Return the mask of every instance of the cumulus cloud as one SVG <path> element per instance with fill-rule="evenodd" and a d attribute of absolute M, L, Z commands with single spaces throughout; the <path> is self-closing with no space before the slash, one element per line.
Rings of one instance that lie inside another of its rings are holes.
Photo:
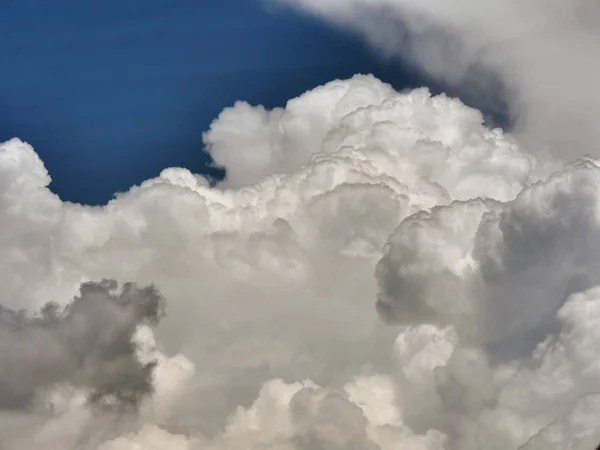
<path fill-rule="evenodd" d="M 457 86 L 477 102 L 487 97 L 497 98 L 498 78 L 504 87 L 501 95 L 509 97 L 521 139 L 533 150 L 540 151 L 547 148 L 568 159 L 586 154 L 598 155 L 600 133 L 594 119 L 600 114 L 600 95 L 594 87 L 600 66 L 597 48 L 600 43 L 600 7 L 597 2 L 586 0 L 561 1 L 557 0 L 504 0 L 270 0 L 293 6 L 360 33 L 376 48 L 391 57 L 399 56 L 446 84 Z"/>
<path fill-rule="evenodd" d="M 117 285 L 115 281 L 107 280 L 100 283 L 86 283 L 81 286 L 79 295 L 62 311 L 56 302 L 45 305 L 38 317 L 27 317 L 23 311 L 17 312 L 0 307 L 0 363 L 3 367 L 0 377 L 0 409 L 32 408 L 36 395 L 56 385 L 65 384 L 89 391 L 89 401 L 95 403 L 108 401 L 136 406 L 143 396 L 152 390 L 151 375 L 153 362 L 142 364 L 136 356 L 136 347 L 133 337 L 138 326 L 145 323 L 156 323 L 162 312 L 162 298 L 152 287 L 142 289 L 127 283 L 119 293 L 115 292 Z"/>
<path fill-rule="evenodd" d="M 600 389 L 595 350 L 600 345 L 597 271 L 600 167 L 592 158 L 567 164 L 527 153 L 510 134 L 486 128 L 481 113 L 446 95 L 432 97 L 426 89 L 400 93 L 369 75 L 323 85 L 273 112 L 239 102 L 216 119 L 205 136 L 208 151 L 227 169 L 228 178 L 216 187 L 187 170 L 171 168 L 99 208 L 65 203 L 48 190 L 49 176 L 32 147 L 16 139 L 0 145 L 0 249 L 5 309 L 28 311 L 27 319 L 11 319 L 0 327 L 15 371 L 1 372 L 2 392 L 27 394 L 17 406 L 0 411 L 3 450 L 51 449 L 120 450 L 171 448 L 184 450 L 287 449 L 461 450 L 539 448 L 567 449 L 599 439 L 595 395 Z M 133 410 L 95 407 L 89 392 L 116 393 L 129 369 L 134 373 L 128 382 L 145 387 Z M 129 287 L 120 292 L 111 284 L 80 284 L 103 278 L 155 286 L 158 291 Z M 167 315 L 153 327 L 160 298 L 168 298 Z M 30 315 L 56 299 L 65 301 L 36 319 Z M 126 372 L 111 368 L 120 360 Z"/>

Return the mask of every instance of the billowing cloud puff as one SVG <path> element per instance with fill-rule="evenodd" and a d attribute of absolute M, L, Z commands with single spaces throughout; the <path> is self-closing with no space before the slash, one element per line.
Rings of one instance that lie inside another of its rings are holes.
<path fill-rule="evenodd" d="M 156 322 L 162 313 L 162 298 L 153 288 L 140 289 L 128 283 L 117 295 L 115 282 L 107 280 L 101 283 L 86 283 L 81 286 L 80 295 L 62 312 L 56 304 L 48 303 L 38 318 L 27 318 L 22 313 L 0 308 L 0 361 L 3 368 L 0 378 L 0 408 L 7 409 L 30 407 L 39 391 L 61 384 L 65 384 L 89 390 L 89 400 L 95 403 L 107 401 L 136 405 L 144 394 L 153 389 L 150 378 L 153 361 L 142 363 L 137 357 L 133 338 L 139 325 Z"/>
<path fill-rule="evenodd" d="M 33 149 L 17 139 L 0 145 L 1 304 L 18 318 L 2 345 L 20 373 L 15 379 L 0 370 L 0 382 L 11 379 L 35 400 L 17 409 L 0 404 L 0 428 L 3 450 L 55 449 L 114 450 L 354 449 L 503 450 L 538 445 L 559 449 L 600 438 L 588 425 L 598 415 L 592 394 L 600 389 L 593 348 L 600 346 L 596 254 L 600 169 L 591 158 L 565 166 L 527 154 L 509 134 L 486 128 L 481 114 L 453 98 L 431 96 L 425 88 L 400 94 L 369 75 L 332 82 L 289 102 L 286 108 L 270 111 L 240 103 L 222 113 L 205 136 L 208 151 L 227 169 L 228 179 L 216 187 L 186 170 L 172 168 L 98 208 L 63 202 L 48 190 L 49 176 Z M 49 330 L 45 318 L 33 316 L 52 300 L 60 312 L 78 295 L 81 284 L 106 279 L 154 286 L 166 300 L 166 315 L 156 327 L 112 285 L 103 285 L 102 299 L 87 303 L 83 292 L 71 305 L 82 304 L 83 329 L 68 307 Z M 112 370 L 114 343 L 133 372 L 152 385 L 131 409 L 97 407 L 89 395 L 123 372 Z M 47 366 L 57 366 L 53 376 L 23 376 Z M 106 340 L 89 338 L 97 333 L 106 332 Z"/>
<path fill-rule="evenodd" d="M 229 170 L 225 186 L 243 186 L 257 182 L 267 174 L 294 172 L 310 162 L 324 164 L 341 161 L 354 164 L 356 181 L 365 176 L 378 177 L 388 176 L 396 180 L 382 180 L 385 184 L 400 183 L 436 196 L 447 195 L 447 199 L 469 199 L 479 194 L 503 200 L 512 199 L 535 175 L 537 160 L 519 151 L 518 143 L 498 129 L 490 130 L 483 127 L 483 115 L 478 111 L 464 106 L 460 101 L 444 96 L 432 97 L 426 88 L 406 93 L 396 93 L 387 85 L 371 76 L 356 76 L 349 80 L 332 82 L 289 102 L 285 109 L 267 112 L 261 107 L 254 107 L 241 103 L 223 112 L 204 136 L 207 149 L 218 164 L 224 165 Z"/>
<path fill-rule="evenodd" d="M 568 167 L 553 176 L 522 191 L 514 201 L 503 204 L 486 200 L 459 202 L 408 218 L 391 236 L 377 270 L 382 289 L 379 302 L 381 312 L 405 324 L 424 323 L 456 326 L 463 334 L 475 333 L 487 341 L 496 341 L 519 332 L 536 333 L 542 339 L 551 329 L 556 312 L 571 294 L 599 284 L 597 236 L 600 231 L 598 208 L 600 193 L 600 175 L 597 164 L 587 159 Z"/>
<path fill-rule="evenodd" d="M 358 33 L 381 53 L 389 57 L 398 57 L 448 86 L 457 88 L 479 107 L 497 110 L 498 97 L 508 101 L 520 140 L 538 152 L 547 149 L 568 159 L 588 154 L 599 156 L 600 133 L 595 119 L 600 113 L 600 93 L 588 87 L 594 85 L 600 65 L 597 48 L 600 43 L 600 4 L 587 0 L 557 1 L 535 0 L 505 0 L 500 2 L 495 0 L 263 0 L 267 2 L 289 5 Z"/>

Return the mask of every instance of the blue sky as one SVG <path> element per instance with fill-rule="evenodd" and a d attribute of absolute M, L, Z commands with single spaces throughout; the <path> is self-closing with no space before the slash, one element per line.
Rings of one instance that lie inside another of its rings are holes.
<path fill-rule="evenodd" d="M 286 100 L 332 79 L 347 77 L 359 72 L 372 73 L 400 88 L 420 82 L 408 77 L 399 65 L 393 66 L 379 60 L 356 39 L 317 21 L 283 10 L 267 12 L 257 0 L 4 0 L 0 4 L 0 142 L 18 136 L 34 145 L 53 177 L 51 188 L 66 200 L 90 204 L 106 203 L 112 195 L 159 173 L 164 167 L 179 166 L 206 173 L 207 158 L 202 149 L 202 133 L 223 108 L 241 99 L 271 107 L 285 104 Z"/>

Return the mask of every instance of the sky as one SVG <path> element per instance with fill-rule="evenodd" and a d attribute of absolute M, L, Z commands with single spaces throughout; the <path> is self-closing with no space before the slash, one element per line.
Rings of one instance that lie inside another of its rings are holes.
<path fill-rule="evenodd" d="M 5 107 L 19 137 L 0 144 L 0 432 L 2 450 L 245 450 L 249 448 L 276 450 L 539 450 L 594 449 L 600 441 L 600 147 L 600 94 L 591 88 L 600 69 L 600 5 L 586 0 L 326 0 L 282 0 L 298 13 L 265 14 L 256 3 L 233 3 L 192 11 L 180 3 L 163 12 L 157 3 L 77 6 L 56 1 L 5 4 L 1 40 L 8 61 L 3 68 Z M 374 51 L 408 60 L 433 79 L 455 86 L 441 93 L 407 86 L 423 82 L 396 67 L 381 65 L 356 40 L 332 30 L 337 27 L 371 45 Z M 48 170 L 70 197 L 103 203 L 116 188 L 150 177 L 102 207 L 65 202 L 50 190 Z M 173 164 L 203 171 L 201 145 L 228 175 L 218 183 Z M 489 113 L 466 100 L 502 112 L 502 94 L 509 105 L 510 131 L 495 128 Z M 361 71 L 360 60 L 378 76 L 339 73 Z M 301 13 L 311 13 L 330 25 L 307 22 Z M 41 133 L 40 143 L 27 134 L 26 126 Z M 199 28 L 192 12 L 202 15 L 206 26 Z M 187 38 L 168 43 L 162 33 Z M 196 37 L 198 27 L 210 40 Z"/>
<path fill-rule="evenodd" d="M 266 8 L 259 0 L 88 0 L 56 0 L 49 2 L 34 0 L 4 0 L 0 7 L 0 142 L 16 136 L 34 146 L 52 176 L 51 189 L 64 200 L 87 204 L 104 204 L 119 192 L 159 174 L 162 169 L 173 166 L 219 177 L 223 172 L 207 167 L 208 155 L 203 151 L 202 136 L 222 109 L 240 100 L 269 107 L 284 106 L 287 100 L 332 79 L 349 77 L 356 73 L 371 73 L 401 89 L 423 82 L 405 72 L 399 63 L 386 63 L 358 39 L 325 23 L 284 8 Z"/>

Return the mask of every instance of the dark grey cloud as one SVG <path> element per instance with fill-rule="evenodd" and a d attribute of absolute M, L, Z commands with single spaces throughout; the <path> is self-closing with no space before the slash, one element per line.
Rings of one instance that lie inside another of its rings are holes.
<path fill-rule="evenodd" d="M 79 295 L 63 309 L 55 303 L 49 303 L 35 316 L 0 306 L 0 409 L 26 409 L 32 405 L 37 395 L 42 395 L 47 389 L 60 384 L 66 384 L 88 390 L 90 403 L 136 406 L 144 395 L 152 391 L 151 375 L 155 363 L 143 364 L 136 358 L 136 347 L 133 336 L 139 324 L 156 324 L 164 312 L 164 299 L 154 286 L 140 287 L 132 283 L 126 283 L 120 288 L 115 280 L 104 280 L 100 282 L 89 282 L 81 285 Z"/>

